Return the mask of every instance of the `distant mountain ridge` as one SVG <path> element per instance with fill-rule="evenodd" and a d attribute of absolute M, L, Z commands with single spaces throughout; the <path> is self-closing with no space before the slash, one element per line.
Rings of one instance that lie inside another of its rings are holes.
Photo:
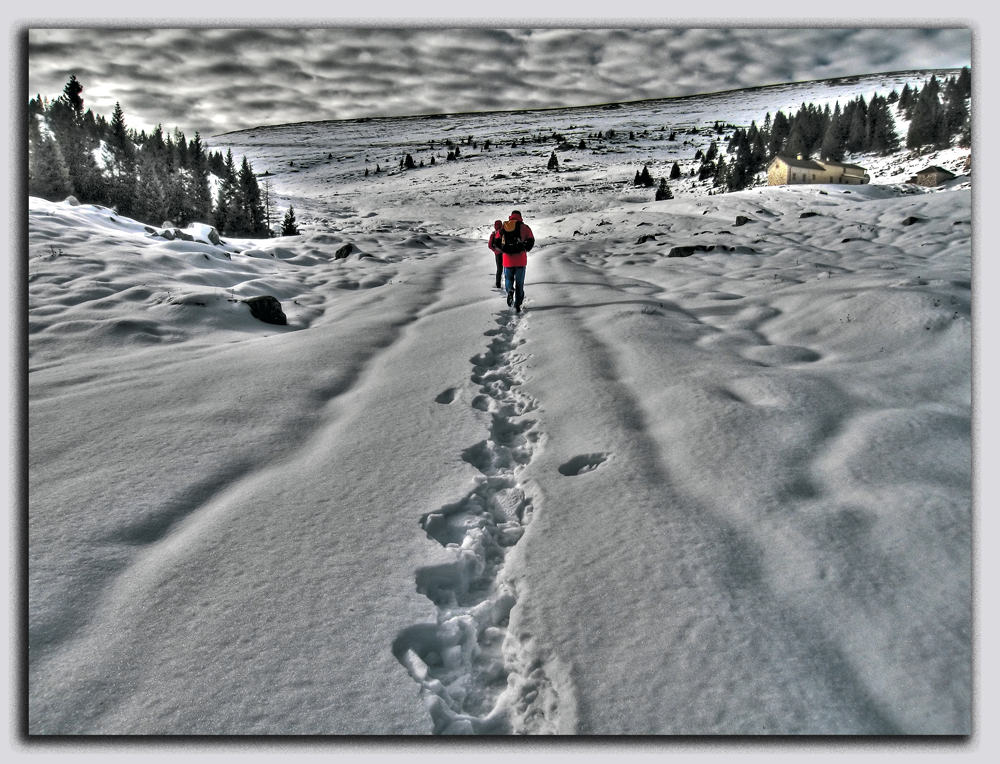
<path fill-rule="evenodd" d="M 491 114 L 532 114 L 585 112 L 597 109 L 643 107 L 730 96 L 737 94 L 753 94 L 766 95 L 801 89 L 814 89 L 817 85 L 834 89 L 838 88 L 863 89 L 865 85 L 880 86 L 874 89 L 883 89 L 886 82 L 896 83 L 897 88 L 905 84 L 927 80 L 933 75 L 940 79 L 958 74 L 961 67 L 950 68 L 918 69 L 880 73 L 862 74 L 831 78 L 745 87 L 705 93 L 625 101 L 597 103 L 589 105 L 471 112 L 448 112 L 387 116 L 371 116 L 358 118 L 306 121 L 257 126 L 213 135 L 213 138 L 240 135 L 260 130 L 333 124 L 358 124 L 374 122 L 392 123 L 397 121 L 475 117 Z"/>

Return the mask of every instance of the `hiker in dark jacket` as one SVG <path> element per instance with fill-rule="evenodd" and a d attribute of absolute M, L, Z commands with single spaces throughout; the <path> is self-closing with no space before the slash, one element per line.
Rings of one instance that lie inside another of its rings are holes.
<path fill-rule="evenodd" d="M 497 243 L 498 235 L 500 229 L 503 221 L 497 220 L 494 223 L 494 229 L 489 238 L 488 247 L 495 254 L 496 268 L 495 288 L 501 289 L 501 276 L 503 272 L 503 254 Z"/>
<path fill-rule="evenodd" d="M 519 313 L 524 299 L 523 287 L 527 261 L 527 252 L 535 245 L 532 230 L 525 224 L 519 211 L 514 210 L 496 234 L 502 252 L 508 307 L 513 303 L 515 310 Z"/>

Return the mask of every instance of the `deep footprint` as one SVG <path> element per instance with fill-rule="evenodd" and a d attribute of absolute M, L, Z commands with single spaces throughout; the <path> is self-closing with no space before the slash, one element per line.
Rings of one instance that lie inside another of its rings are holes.
<path fill-rule="evenodd" d="M 560 466 L 558 470 L 563 476 L 575 476 L 592 471 L 601 465 L 609 458 L 610 454 L 606 453 L 591 453 L 576 456 Z"/>
<path fill-rule="evenodd" d="M 393 652 L 419 686 L 431 716 L 434 734 L 502 734 L 547 731 L 557 727 L 558 693 L 539 666 L 521 655 L 521 646 L 508 629 L 510 611 L 518 601 L 514 587 L 504 576 L 505 555 L 521 539 L 533 511 L 532 498 L 516 478 L 521 467 L 529 462 L 541 438 L 534 421 L 520 417 L 538 407 L 534 400 L 517 390 L 522 381 L 518 367 L 521 360 L 512 353 L 522 343 L 514 337 L 519 325 L 501 316 L 498 329 L 486 333 L 493 338 L 487 351 L 469 360 L 473 366 L 472 381 L 481 387 L 470 407 L 490 414 L 489 438 L 464 449 L 461 457 L 481 473 L 475 488 L 458 501 L 426 514 L 420 521 L 427 536 L 452 552 L 451 561 L 417 570 L 416 589 L 438 607 L 437 624 L 419 624 L 402 631 L 393 644 Z M 441 393 L 435 400 L 447 404 L 456 400 L 456 387 Z"/>
<path fill-rule="evenodd" d="M 437 395 L 434 401 L 440 404 L 451 404 L 456 399 L 458 392 L 458 388 L 450 388 Z"/>

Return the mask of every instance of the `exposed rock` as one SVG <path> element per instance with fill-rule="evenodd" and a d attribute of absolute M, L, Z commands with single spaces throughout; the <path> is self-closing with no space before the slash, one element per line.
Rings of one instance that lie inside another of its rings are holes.
<path fill-rule="evenodd" d="M 159 231 L 156 235 L 160 237 L 164 238 L 170 241 L 174 240 L 174 234 L 172 229 L 167 229 L 165 230 Z"/>
<path fill-rule="evenodd" d="M 735 226 L 740 226 L 744 225 L 750 221 L 750 219 L 741 215 L 737 215 L 735 222 Z"/>
<path fill-rule="evenodd" d="M 221 238 L 217 231 L 214 227 L 210 227 L 207 233 L 207 237 L 212 244 L 218 246 L 222 244 Z"/>
<path fill-rule="evenodd" d="M 246 298 L 244 301 L 250 308 L 252 315 L 259 320 L 265 323 L 280 325 L 287 325 L 287 320 L 285 314 L 283 313 L 280 301 L 275 297 L 268 295 Z"/>
<path fill-rule="evenodd" d="M 174 229 L 174 233 L 177 238 L 184 241 L 194 241 L 194 237 L 184 232 L 179 229 Z"/>
<path fill-rule="evenodd" d="M 819 213 L 811 211 L 807 211 L 800 214 L 799 219 L 814 217 L 819 215 Z"/>
<path fill-rule="evenodd" d="M 913 224 L 921 221 L 921 219 L 914 216 L 910 216 L 902 221 L 902 226 L 909 226 Z"/>
<path fill-rule="evenodd" d="M 160 227 L 164 229 L 171 229 L 175 227 L 173 223 L 170 221 L 164 221 L 161 225 Z"/>
<path fill-rule="evenodd" d="M 347 243 L 339 249 L 337 251 L 335 254 L 335 259 L 343 259 L 349 256 L 353 250 L 353 244 Z"/>
<path fill-rule="evenodd" d="M 637 241 L 637 244 L 642 244 L 647 241 L 656 239 L 656 234 L 645 234 L 641 235 Z"/>
<path fill-rule="evenodd" d="M 715 250 L 715 245 L 684 245 L 680 246 L 672 247 L 666 257 L 687 257 L 692 255 L 696 252 L 706 252 Z"/>
<path fill-rule="evenodd" d="M 72 195 L 66 197 L 62 202 L 71 206 L 78 206 L 81 204 L 76 197 Z"/>

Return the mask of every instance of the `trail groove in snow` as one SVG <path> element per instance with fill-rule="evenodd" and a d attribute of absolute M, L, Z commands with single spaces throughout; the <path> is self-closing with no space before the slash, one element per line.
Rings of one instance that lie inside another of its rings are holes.
<path fill-rule="evenodd" d="M 536 421 L 524 417 L 538 407 L 534 400 L 517 389 L 522 379 L 518 368 L 524 360 L 514 352 L 525 341 L 518 336 L 527 323 L 507 313 L 497 319 L 498 329 L 486 333 L 493 338 L 487 351 L 472 358 L 472 381 L 481 387 L 471 406 L 492 415 L 488 438 L 463 450 L 463 459 L 480 471 L 475 488 L 457 502 L 425 515 L 420 522 L 429 537 L 453 552 L 449 563 L 418 569 L 416 587 L 438 607 L 437 624 L 420 624 L 404 630 L 393 644 L 393 653 L 419 685 L 431 714 L 436 734 L 554 733 L 559 730 L 559 692 L 539 661 L 530 659 L 516 635 L 508 629 L 511 610 L 517 602 L 516 584 L 505 576 L 505 559 L 529 525 L 534 507 L 530 491 L 517 479 L 521 468 L 528 463 L 543 436 L 536 430 Z M 435 399 L 450 404 L 456 397 L 450 389 Z"/>

